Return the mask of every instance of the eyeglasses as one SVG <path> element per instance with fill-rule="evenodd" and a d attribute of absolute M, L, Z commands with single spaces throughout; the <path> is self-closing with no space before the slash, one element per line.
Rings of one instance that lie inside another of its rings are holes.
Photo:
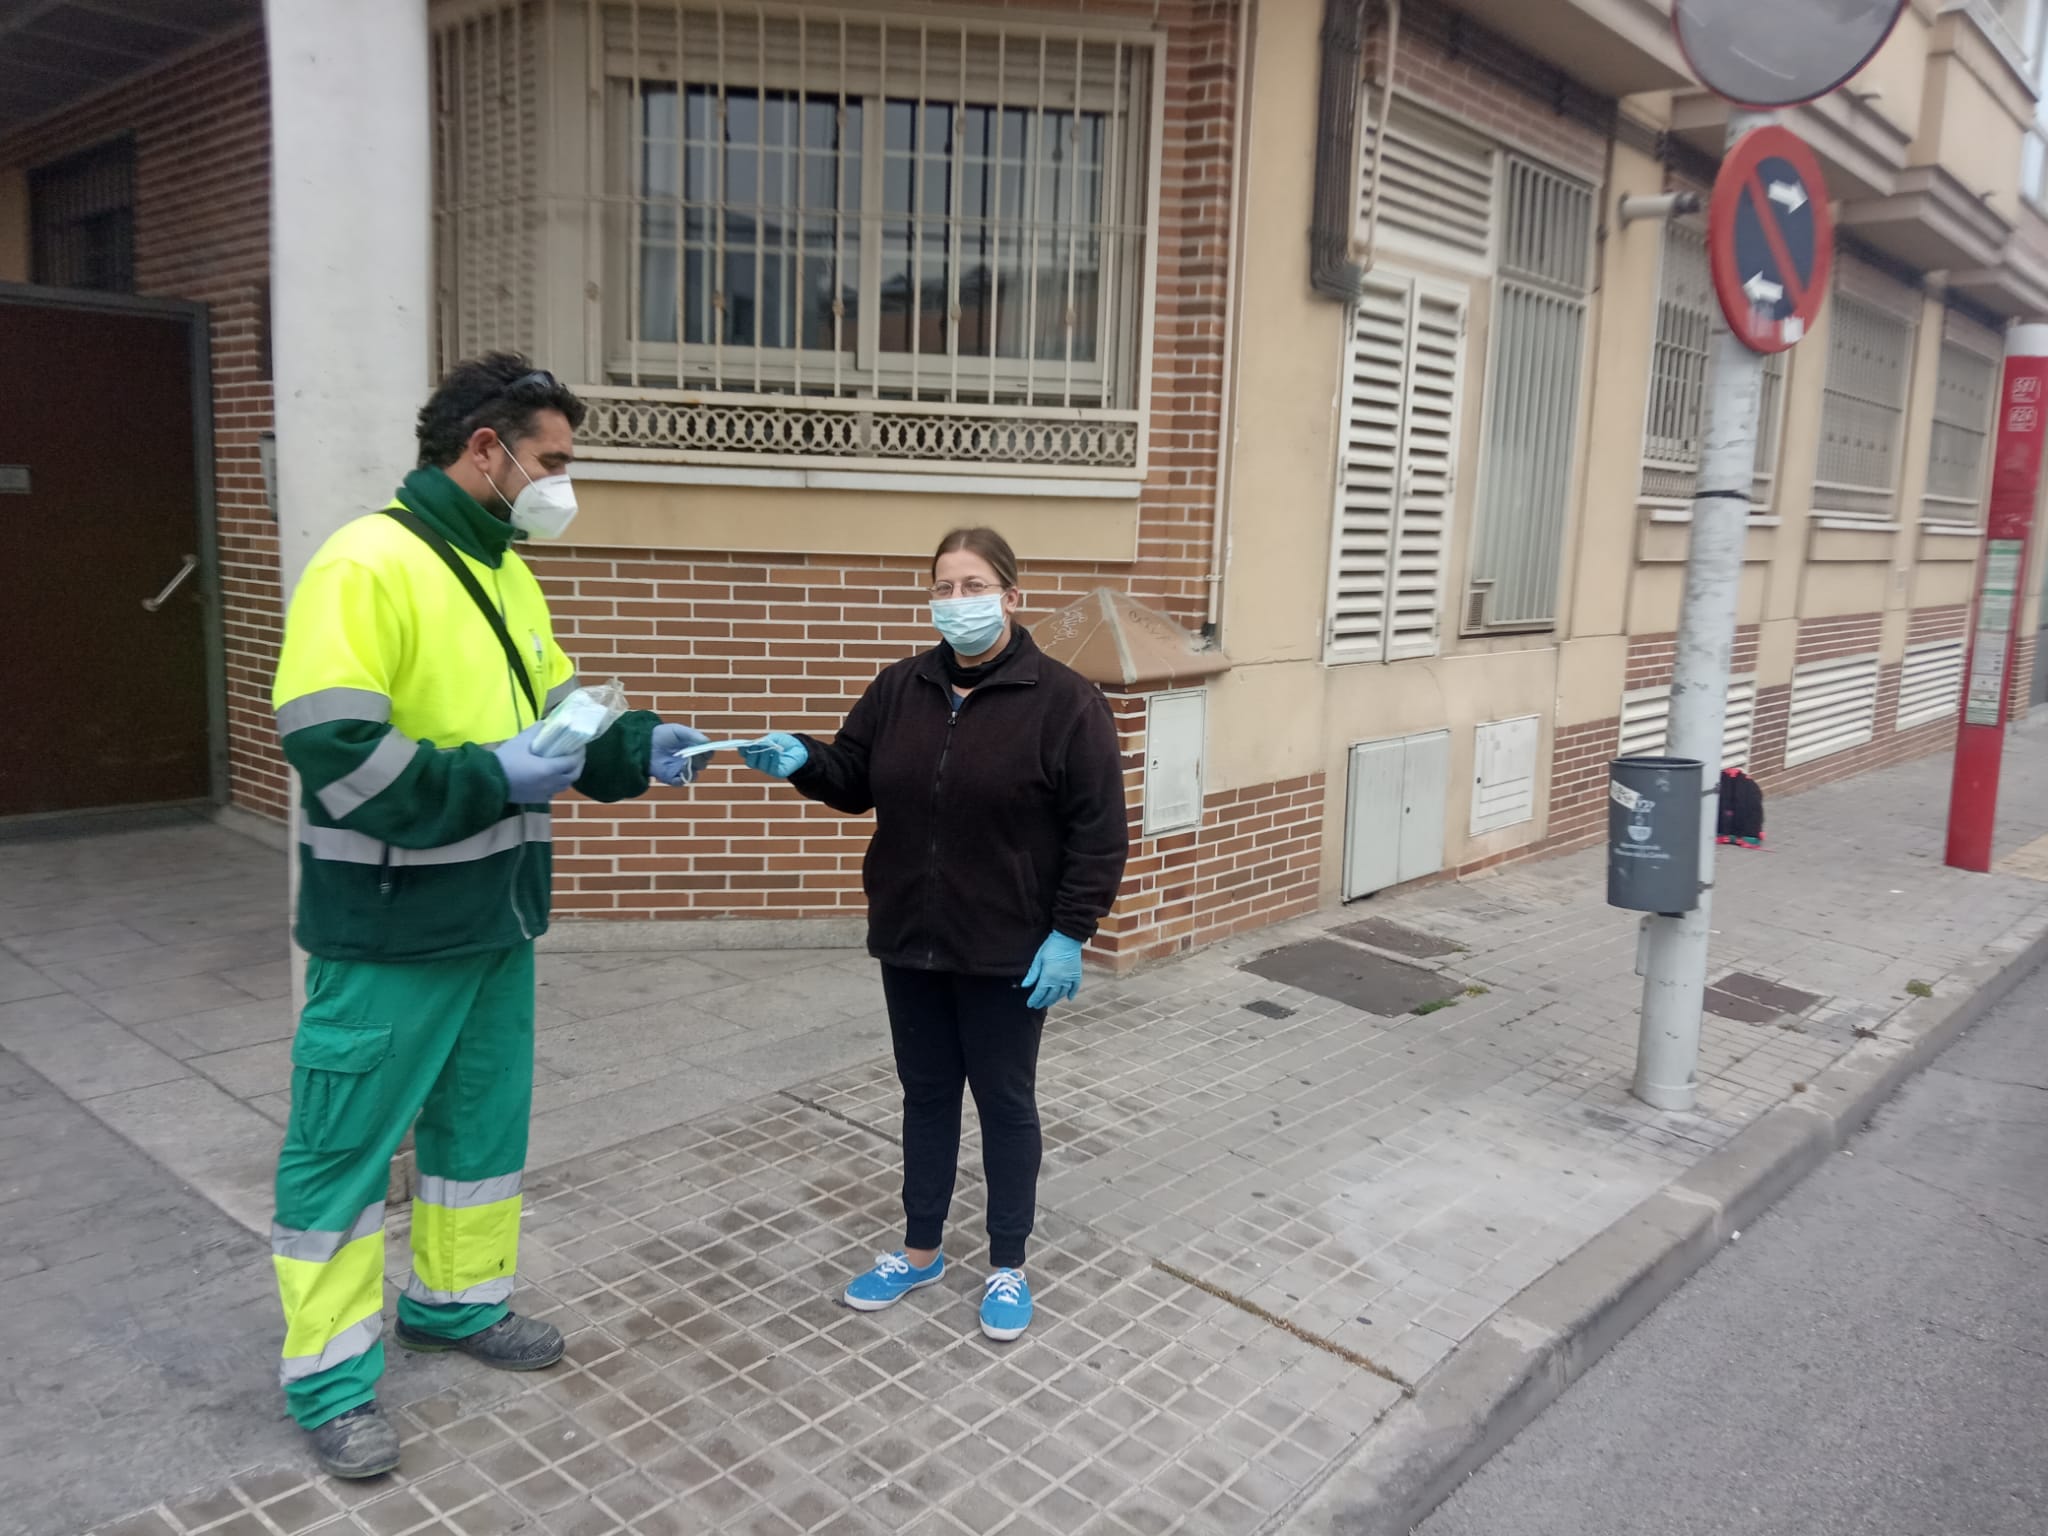
<path fill-rule="evenodd" d="M 508 396 L 517 396 L 527 393 L 530 386 L 538 385 L 544 391 L 552 393 L 560 389 L 559 382 L 551 372 L 544 370 L 536 370 L 521 377 L 506 387 L 504 394 Z"/>
<path fill-rule="evenodd" d="M 937 602 L 959 597 L 979 597 L 1003 592 L 1008 589 L 1000 582 L 992 582 L 976 577 L 957 584 L 950 581 L 938 581 L 928 589 L 930 597 Z"/>

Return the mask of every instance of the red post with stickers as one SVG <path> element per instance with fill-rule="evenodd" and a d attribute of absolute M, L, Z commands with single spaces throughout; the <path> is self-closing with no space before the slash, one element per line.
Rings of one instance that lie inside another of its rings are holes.
<path fill-rule="evenodd" d="M 2048 417 L 2048 324 L 2017 325 L 2008 332 L 1985 530 L 1963 686 L 1962 715 L 1956 747 L 1948 823 L 1946 864 L 1974 872 L 1990 871 L 2005 727 L 2010 715 L 2014 666 L 2026 594 L 2026 578 Z"/>

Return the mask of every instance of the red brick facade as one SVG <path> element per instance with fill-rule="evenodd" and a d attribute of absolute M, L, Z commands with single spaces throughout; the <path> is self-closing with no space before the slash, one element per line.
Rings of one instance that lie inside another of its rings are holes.
<path fill-rule="evenodd" d="M 1142 831 L 1142 783 L 1147 744 L 1145 698 L 1137 694 L 1115 694 L 1111 698 L 1125 757 L 1132 851 L 1122 898 L 1097 939 L 1095 951 L 1118 969 L 1179 953 L 1241 932 L 1315 910 L 1318 904 L 1325 795 L 1322 774 L 1206 795 L 1200 827 L 1147 839 Z"/>
<path fill-rule="evenodd" d="M 126 133 L 134 136 L 136 169 L 135 248 L 137 292 L 205 303 L 210 309 L 219 559 L 226 645 L 231 796 L 236 804 L 265 815 L 283 816 L 287 783 L 272 724 L 269 691 L 282 626 L 277 545 L 264 488 L 258 439 L 271 424 L 271 386 L 264 364 L 269 266 L 269 137 L 267 63 L 261 32 L 250 31 L 88 102 L 55 122 L 0 144 L 0 165 L 35 166 Z"/>

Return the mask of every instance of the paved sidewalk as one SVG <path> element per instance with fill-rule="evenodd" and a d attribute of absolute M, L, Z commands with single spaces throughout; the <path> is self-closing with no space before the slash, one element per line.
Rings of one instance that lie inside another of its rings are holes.
<path fill-rule="evenodd" d="M 1698 1114 L 1656 1114 L 1627 1097 L 1635 1034 L 1634 919 L 1604 907 L 1598 855 L 1572 856 L 1324 914 L 1121 980 L 1100 978 L 1050 1025 L 1042 1076 L 1048 1143 L 1034 1333 L 1005 1351 L 974 1331 L 979 1183 L 965 1163 L 954 1279 L 889 1313 L 862 1317 L 833 1302 L 838 1283 L 895 1232 L 895 1097 L 867 961 L 846 954 L 548 955 L 543 1061 L 586 1150 L 530 1178 L 522 1304 L 571 1331 L 570 1366 L 538 1380 L 499 1378 L 448 1360 L 400 1366 L 391 1385 L 413 1438 L 405 1480 L 352 1490 L 309 1478 L 267 1370 L 238 1359 L 202 1389 L 223 1427 L 183 1460 L 188 1476 L 134 1496 L 63 1479 L 20 1428 L 0 1426 L 0 1481 L 28 1495 L 0 1508 L 0 1531 L 78 1531 L 160 1499 L 110 1531 L 164 1533 L 813 1531 L 1247 1533 L 1276 1528 L 1396 1402 L 1520 1289 L 1816 1076 L 1923 989 L 1956 991 L 1959 972 L 2048 931 L 2040 850 L 1987 879 L 1940 867 L 1945 758 L 1771 804 L 1771 851 L 1724 860 L 1715 966 L 1814 993 L 1812 1005 L 1755 1023 L 1709 1018 Z M 166 924 L 203 912 L 257 935 L 282 883 L 275 856 L 207 827 L 176 827 L 6 849 L 0 921 L 0 1046 L 250 1226 L 268 1222 L 260 1186 L 279 1104 L 209 1061 L 221 1019 L 281 1018 L 276 998 L 224 1003 L 194 976 L 250 991 L 279 985 L 225 933 L 177 934 Z M 1369 916 L 1391 921 L 1375 947 L 1329 938 L 1333 951 L 1377 964 L 1405 945 L 1447 1006 L 1379 1013 L 1253 974 L 1246 963 Z M 2023 850 L 2048 832 L 2048 736 L 2022 731 L 2009 747 L 2001 849 Z M 260 1271 L 150 1328 L 175 1353 L 255 1314 L 267 1284 Z M 198 1388 L 176 1372 L 140 1368 L 125 1411 L 186 1412 Z M 139 990 L 198 1006 L 130 1025 L 118 1013 Z M 249 1115 L 229 1144 L 188 1118 L 199 1102 Z M 0 1348 L 15 1354 L 17 1319 L 0 1316 Z"/>

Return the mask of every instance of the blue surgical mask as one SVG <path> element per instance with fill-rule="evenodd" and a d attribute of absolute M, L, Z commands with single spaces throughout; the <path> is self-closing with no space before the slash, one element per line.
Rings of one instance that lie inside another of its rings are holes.
<path fill-rule="evenodd" d="M 994 592 L 986 595 L 931 601 L 930 609 L 933 625 L 958 656 L 970 659 L 983 655 L 992 648 L 1001 636 L 1005 622 L 1004 593 Z"/>

